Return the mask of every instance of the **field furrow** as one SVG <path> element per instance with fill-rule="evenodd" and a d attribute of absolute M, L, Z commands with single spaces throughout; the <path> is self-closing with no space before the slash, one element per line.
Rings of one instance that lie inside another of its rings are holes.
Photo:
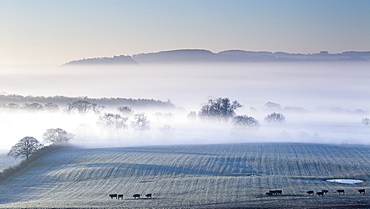
<path fill-rule="evenodd" d="M 256 143 L 250 144 L 190 145 L 92 149 L 73 148 L 58 150 L 38 160 L 31 165 L 14 176 L 0 183 L 0 208 L 19 208 L 32 207 L 59 208 L 80 207 L 99 208 L 152 207 L 156 208 L 171 207 L 243 207 L 247 206 L 262 207 L 291 205 L 296 207 L 301 206 L 313 206 L 323 204 L 352 204 L 369 201 L 369 194 L 360 195 L 357 190 L 363 188 L 370 192 L 370 147 L 362 146 L 348 146 L 309 144 L 281 143 Z M 331 178 L 356 178 L 365 181 L 354 185 L 333 183 L 324 181 Z M 308 196 L 305 192 L 309 190 L 320 191 L 324 189 L 330 190 L 326 197 Z M 152 193 L 153 198 L 146 198 L 134 199 L 132 194 L 139 194 L 143 197 L 147 193 Z M 271 190 L 283 190 L 281 195 L 269 196 L 265 193 Z M 123 200 L 110 199 L 109 194 L 124 194 Z M 336 194 L 336 189 L 346 189 L 346 195 Z"/>

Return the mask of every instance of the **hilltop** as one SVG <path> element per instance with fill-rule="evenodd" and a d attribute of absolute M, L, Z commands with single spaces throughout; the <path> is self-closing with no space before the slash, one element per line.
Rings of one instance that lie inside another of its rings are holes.
<path fill-rule="evenodd" d="M 165 64 L 188 63 L 239 63 L 262 62 L 347 62 L 370 61 L 370 51 L 359 52 L 355 51 L 351 51 L 333 54 L 326 51 L 322 51 L 318 53 L 309 54 L 293 53 L 279 52 L 257 51 L 231 50 L 222 51 L 217 53 L 214 53 L 208 50 L 200 49 L 182 49 L 178 50 L 163 51 L 152 53 L 142 53 L 129 56 L 121 55 L 110 58 L 106 57 L 102 58 L 92 58 L 72 61 L 64 64 L 64 66 L 87 65 L 109 65 L 113 64 L 120 65 L 155 64 Z"/>
<path fill-rule="evenodd" d="M 369 207 L 369 193 L 359 194 L 358 189 L 370 190 L 370 147 L 291 143 L 249 143 L 243 144 L 196 145 L 157 146 L 114 148 L 97 148 L 93 149 L 67 148 L 55 151 L 36 161 L 14 176 L 0 183 L 0 208 L 134 208 L 288 208 L 316 208 Z M 365 183 L 350 185 L 325 181 L 332 178 L 350 178 L 361 179 Z M 323 197 L 305 194 L 309 190 L 320 191 L 324 189 L 330 191 Z M 145 195 L 151 193 L 153 198 L 134 199 L 133 194 Z M 282 190 L 282 194 L 270 196 L 265 193 L 271 190 Z M 108 194 L 123 194 L 123 200 L 111 199 Z M 345 189 L 345 194 L 337 194 L 337 189 Z"/>

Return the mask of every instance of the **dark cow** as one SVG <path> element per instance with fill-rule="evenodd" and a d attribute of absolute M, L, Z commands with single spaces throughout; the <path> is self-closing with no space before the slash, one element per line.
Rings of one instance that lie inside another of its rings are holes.
<path fill-rule="evenodd" d="M 140 198 L 140 194 L 134 194 L 133 196 L 136 200 L 136 198 Z"/>
<path fill-rule="evenodd" d="M 343 190 L 338 190 L 336 191 L 340 194 L 343 193 L 344 195 L 345 191 Z"/>
<path fill-rule="evenodd" d="M 365 189 L 360 189 L 358 190 L 360 194 L 365 194 Z"/>
<path fill-rule="evenodd" d="M 328 190 L 322 190 L 323 193 L 326 194 L 328 193 Z"/>
<path fill-rule="evenodd" d="M 152 198 L 152 194 L 149 193 L 149 194 L 144 195 L 147 197 L 145 198 Z"/>
<path fill-rule="evenodd" d="M 118 194 L 118 199 L 123 199 L 123 194 Z"/>
<path fill-rule="evenodd" d="M 117 194 L 109 194 L 109 197 L 111 197 L 111 199 L 116 198 L 117 200 Z"/>
<path fill-rule="evenodd" d="M 270 196 L 275 195 L 282 194 L 282 190 L 271 190 L 267 193 L 266 194 Z"/>
<path fill-rule="evenodd" d="M 311 191 L 307 191 L 308 196 L 309 195 L 314 194 L 314 191 L 310 190 Z"/>
<path fill-rule="evenodd" d="M 282 194 L 282 190 L 273 190 L 272 192 L 276 193 L 277 194 Z"/>
<path fill-rule="evenodd" d="M 319 196 L 324 196 L 324 192 L 317 192 L 315 193 Z"/>

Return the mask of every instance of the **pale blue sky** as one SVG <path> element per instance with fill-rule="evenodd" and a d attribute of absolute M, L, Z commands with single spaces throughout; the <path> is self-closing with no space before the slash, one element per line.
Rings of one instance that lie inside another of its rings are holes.
<path fill-rule="evenodd" d="M 216 0 L 78 0 L 0 0 L 0 65 L 31 65 L 46 64 L 59 65 L 72 60 L 93 57 L 108 57 L 116 55 L 129 55 L 166 50 L 190 48 L 208 49 L 214 52 L 231 49 L 258 51 L 315 53 L 324 50 L 334 53 L 353 50 L 360 51 L 370 51 L 370 1 L 366 0 Z"/>

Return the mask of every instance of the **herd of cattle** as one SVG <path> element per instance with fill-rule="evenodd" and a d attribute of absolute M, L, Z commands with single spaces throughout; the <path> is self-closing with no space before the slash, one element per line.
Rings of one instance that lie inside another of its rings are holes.
<path fill-rule="evenodd" d="M 112 200 L 114 198 L 119 199 L 123 199 L 123 194 L 109 194 L 109 196 Z M 139 198 L 142 196 L 139 194 L 135 194 L 133 195 L 134 199 Z M 152 194 L 148 193 L 150 194 L 146 194 L 145 197 L 148 198 L 152 198 Z"/>
<path fill-rule="evenodd" d="M 270 196 L 282 194 L 282 190 L 270 190 L 270 191 L 266 193 L 266 195 Z M 317 191 L 316 194 L 319 196 L 323 196 L 329 192 L 328 190 L 322 190 L 318 192 Z M 315 193 L 313 190 L 312 190 L 305 192 L 309 195 L 314 195 Z M 336 190 L 337 193 L 341 194 L 345 194 L 345 190 Z M 365 189 L 360 189 L 357 191 L 361 194 L 365 194 Z"/>
<path fill-rule="evenodd" d="M 266 193 L 266 195 L 271 196 L 273 196 L 282 194 L 282 190 L 270 190 L 270 191 Z M 119 199 L 123 199 L 123 194 L 109 194 L 109 196 L 112 200 L 114 198 Z M 322 197 L 328 193 L 330 191 L 326 190 L 322 190 L 316 193 L 318 196 L 322 196 Z M 313 190 L 312 190 L 305 192 L 309 195 L 314 195 L 315 193 Z M 140 194 L 134 194 L 133 197 L 134 199 L 139 198 L 140 200 L 141 196 Z M 336 190 L 337 193 L 341 194 L 345 194 L 345 190 Z M 361 194 L 365 194 L 365 189 L 360 189 L 357 191 Z M 146 198 L 152 198 L 152 193 L 151 195 L 150 193 L 145 195 Z"/>

